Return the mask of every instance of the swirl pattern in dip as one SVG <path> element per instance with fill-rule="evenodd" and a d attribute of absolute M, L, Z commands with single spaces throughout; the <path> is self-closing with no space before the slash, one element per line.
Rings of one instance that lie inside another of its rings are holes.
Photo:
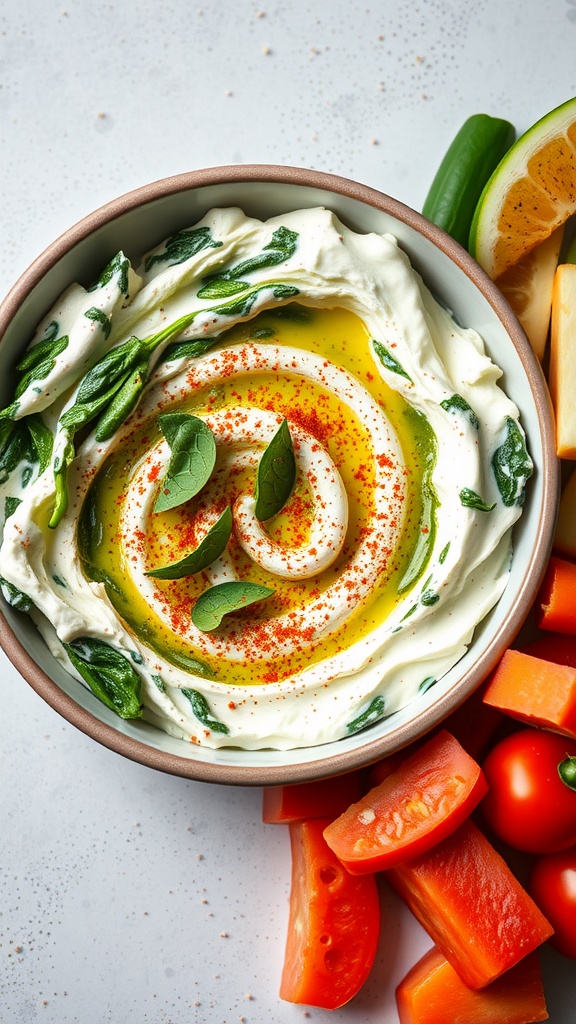
<path fill-rule="evenodd" d="M 474 330 L 461 328 L 433 298 L 392 236 L 357 235 L 324 209 L 302 211 L 261 223 L 234 209 L 215 210 L 147 255 L 135 273 L 121 252 L 89 290 L 74 285 L 47 315 L 21 362 L 15 398 L 0 416 L 0 479 L 6 512 L 0 566 L 4 596 L 17 607 L 29 611 L 56 658 L 124 718 L 143 716 L 173 734 L 199 744 L 252 748 L 314 745 L 350 734 L 402 708 L 463 656 L 475 627 L 499 599 L 508 578 L 512 527 L 520 514 L 531 466 L 516 408 L 497 384 L 500 374 Z M 172 451 L 162 424 L 169 413 L 183 414 L 213 439 L 215 457 L 198 492 L 165 509 L 157 498 L 168 490 Z M 255 480 L 264 454 L 284 424 L 288 428 L 295 466 L 293 485 L 278 511 L 265 520 L 256 517 Z M 198 625 L 194 610 L 223 583 L 260 588 L 258 600 L 225 607 L 216 626 Z M 210 540 L 215 551 L 198 570 L 172 575 L 165 569 L 194 558 Z"/>

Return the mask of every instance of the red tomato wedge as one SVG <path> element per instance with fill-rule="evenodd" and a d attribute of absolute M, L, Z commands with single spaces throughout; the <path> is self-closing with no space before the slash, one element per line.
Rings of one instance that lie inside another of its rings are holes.
<path fill-rule="evenodd" d="M 346 871 L 326 844 L 322 833 L 327 824 L 326 818 L 289 824 L 292 860 L 290 907 L 286 950 L 279 997 L 290 1002 L 331 1009 L 337 1008 L 348 1002 L 358 991 L 368 976 L 376 954 L 380 921 L 379 897 L 374 876 L 353 877 Z"/>
<path fill-rule="evenodd" d="M 531 953 L 484 989 L 474 990 L 468 988 L 438 949 L 433 946 L 406 975 L 395 991 L 400 1024 L 446 1024 L 448 1017 L 453 1024 L 524 1024 L 548 1019 L 540 967 L 537 953 Z"/>
<path fill-rule="evenodd" d="M 489 705 L 529 725 L 542 727 L 572 738 L 576 738 L 576 668 L 531 655 L 527 653 L 509 649 L 505 653 L 491 677 L 484 694 L 484 701 Z"/>
<path fill-rule="evenodd" d="M 552 935 L 553 928 L 514 876 L 505 862 L 477 827 L 469 819 L 453 834 L 425 854 L 398 866 L 387 873 L 388 880 L 403 899 L 465 984 L 472 989 L 484 988 Z"/>
<path fill-rule="evenodd" d="M 321 817 L 332 819 L 340 814 L 353 802 L 359 799 L 362 791 L 360 772 L 352 772 L 338 777 L 290 785 L 272 786 L 264 789 L 262 818 L 264 823 L 288 823 L 295 821 Z"/>
<path fill-rule="evenodd" d="M 424 852 L 443 839 L 462 823 L 486 793 L 488 788 L 480 767 L 466 752 L 457 740 L 446 731 L 441 731 L 430 739 L 400 764 L 397 769 L 326 828 L 324 834 L 327 843 L 350 872 L 356 874 L 367 873 L 390 868 L 394 865 Z"/>

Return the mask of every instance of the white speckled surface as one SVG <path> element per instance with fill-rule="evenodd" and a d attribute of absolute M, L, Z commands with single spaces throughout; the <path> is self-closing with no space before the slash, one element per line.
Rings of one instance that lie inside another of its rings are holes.
<path fill-rule="evenodd" d="M 576 93 L 576 2 L 572 0 L 387 0 L 355 4 L 331 0 L 222 0 L 200 4 L 165 0 L 94 4 L 87 0 L 5 0 L 0 15 L 0 291 L 4 294 L 27 265 L 51 240 L 93 208 L 147 181 L 202 166 L 257 161 L 305 165 L 359 179 L 419 209 L 445 148 L 467 115 L 481 111 L 509 118 L 520 132 L 542 114 Z M 57 717 L 0 656 L 0 1019 L 3 1024 L 101 1024 L 289 1024 L 299 1021 L 396 1024 L 393 985 L 430 944 L 425 934 L 384 887 L 382 940 L 375 968 L 362 994 L 347 1007 L 333 1013 L 281 1003 L 277 994 L 283 955 L 289 883 L 288 837 L 284 829 L 260 824 L 260 791 L 215 787 L 159 775 L 97 746 Z M 543 958 L 551 1024 L 567 1024 L 576 1017 L 574 964 L 545 950 Z"/>

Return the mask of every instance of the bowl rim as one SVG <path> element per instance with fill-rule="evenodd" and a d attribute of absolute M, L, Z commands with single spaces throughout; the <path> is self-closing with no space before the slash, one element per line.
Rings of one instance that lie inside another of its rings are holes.
<path fill-rule="evenodd" d="M 503 647 L 511 642 L 523 625 L 546 568 L 559 501 L 559 464 L 556 454 L 554 421 L 549 393 L 541 367 L 520 324 L 501 292 L 467 251 L 442 230 L 412 208 L 373 187 L 331 173 L 294 166 L 270 164 L 232 164 L 187 171 L 142 185 L 100 206 L 67 229 L 42 251 L 19 277 L 0 305 L 0 343 L 10 322 L 41 279 L 66 253 L 101 227 L 128 212 L 169 195 L 213 185 L 266 182 L 274 184 L 302 186 L 334 193 L 360 202 L 395 217 L 439 248 L 479 289 L 501 323 L 521 358 L 537 415 L 543 452 L 541 513 L 531 557 L 514 604 L 479 657 L 451 689 L 420 714 L 419 738 L 423 737 L 469 696 L 496 665 Z M 413 722 L 401 723 L 391 735 L 370 739 L 356 747 L 338 752 L 331 743 L 326 757 L 288 764 L 234 765 L 195 760 L 151 747 L 98 719 L 64 692 L 29 655 L 0 608 L 0 645 L 14 666 L 37 693 L 65 720 L 104 746 L 133 761 L 165 773 L 204 782 L 258 786 L 300 782 L 336 775 L 365 766 L 413 742 Z"/>

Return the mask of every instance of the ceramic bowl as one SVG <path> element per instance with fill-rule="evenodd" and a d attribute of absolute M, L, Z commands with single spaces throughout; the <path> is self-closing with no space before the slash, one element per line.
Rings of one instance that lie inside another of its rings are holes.
<path fill-rule="evenodd" d="M 45 312 L 72 281 L 90 282 L 120 248 L 137 264 L 138 257 L 175 231 L 196 223 L 211 207 L 240 206 L 247 214 L 263 219 L 293 210 L 317 206 L 329 207 L 347 225 L 358 232 L 393 232 L 435 296 L 452 311 L 458 321 L 480 332 L 492 357 L 504 369 L 503 387 L 519 408 L 535 467 L 522 517 L 514 529 L 514 550 L 510 581 L 498 604 L 478 627 L 467 653 L 437 684 L 403 710 L 350 737 L 315 747 L 284 751 L 209 750 L 176 739 L 141 721 L 121 721 L 55 662 L 29 618 L 5 605 L 0 620 L 0 641 L 8 657 L 41 697 L 68 721 L 110 749 L 155 769 L 194 779 L 220 783 L 262 785 L 301 781 L 338 774 L 375 761 L 425 734 L 465 700 L 479 684 L 517 634 L 530 609 L 549 555 L 558 499 L 558 470 L 549 397 L 541 369 L 514 315 L 495 286 L 458 244 L 412 209 L 369 187 L 332 175 L 291 167 L 238 165 L 191 172 L 152 183 L 120 197 L 92 213 L 59 237 L 23 274 L 0 307 L 0 379 L 6 382 L 5 404 L 12 367 Z"/>

